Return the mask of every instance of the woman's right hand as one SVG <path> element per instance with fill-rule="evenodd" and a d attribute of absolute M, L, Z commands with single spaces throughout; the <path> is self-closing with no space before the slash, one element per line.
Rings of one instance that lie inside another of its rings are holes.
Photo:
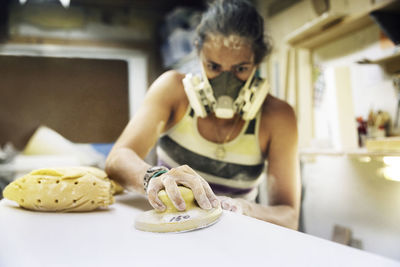
<path fill-rule="evenodd" d="M 164 211 L 166 207 L 158 197 L 158 192 L 163 189 L 164 189 L 176 208 L 181 211 L 186 209 L 185 203 L 178 189 L 178 185 L 182 185 L 191 189 L 196 200 L 199 206 L 204 209 L 209 209 L 218 207 L 220 203 L 218 199 L 207 182 L 191 168 L 187 165 L 183 165 L 177 168 L 173 168 L 167 172 L 157 177 L 150 180 L 147 190 L 148 199 L 153 208 L 160 211 Z"/>

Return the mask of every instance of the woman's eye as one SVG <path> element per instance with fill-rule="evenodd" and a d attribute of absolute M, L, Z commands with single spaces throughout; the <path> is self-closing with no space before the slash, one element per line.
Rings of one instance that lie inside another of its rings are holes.
<path fill-rule="evenodd" d="M 206 65 L 209 67 L 207 68 L 213 71 L 218 71 L 219 70 L 219 66 L 215 64 L 210 63 Z"/>
<path fill-rule="evenodd" d="M 235 72 L 238 73 L 244 72 L 248 70 L 248 68 L 243 66 L 239 66 L 235 68 Z"/>

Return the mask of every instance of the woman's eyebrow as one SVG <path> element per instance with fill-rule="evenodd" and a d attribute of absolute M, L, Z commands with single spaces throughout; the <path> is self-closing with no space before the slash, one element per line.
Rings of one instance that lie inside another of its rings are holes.
<path fill-rule="evenodd" d="M 207 63 L 209 63 L 213 64 L 217 66 L 221 66 L 221 65 L 211 60 L 207 60 Z"/>
<path fill-rule="evenodd" d="M 249 62 L 245 61 L 247 62 L 242 62 L 234 65 L 232 66 L 238 67 L 236 66 L 248 65 L 253 63 L 251 62 Z"/>
<path fill-rule="evenodd" d="M 237 64 L 233 65 L 232 64 L 232 68 L 233 68 L 245 65 L 250 65 L 254 63 L 249 61 L 248 61 L 244 61 Z M 209 64 L 213 64 L 216 67 L 221 67 L 222 65 L 211 60 L 207 59 L 206 58 L 206 62 Z"/>

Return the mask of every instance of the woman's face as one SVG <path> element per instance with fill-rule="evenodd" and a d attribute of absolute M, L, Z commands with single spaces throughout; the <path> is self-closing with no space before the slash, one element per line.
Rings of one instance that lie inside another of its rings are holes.
<path fill-rule="evenodd" d="M 202 62 L 208 79 L 212 79 L 216 77 L 221 73 L 225 71 L 231 71 L 239 80 L 246 81 L 249 77 L 254 67 L 254 54 L 252 50 L 250 42 L 245 38 L 234 35 L 228 36 L 228 37 L 220 35 L 212 35 L 207 37 L 204 43 L 200 54 L 200 58 Z"/>

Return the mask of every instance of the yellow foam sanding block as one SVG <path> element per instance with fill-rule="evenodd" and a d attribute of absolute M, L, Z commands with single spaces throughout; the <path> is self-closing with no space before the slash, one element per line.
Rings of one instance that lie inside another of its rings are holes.
<path fill-rule="evenodd" d="M 118 184 L 109 179 L 104 171 L 93 167 L 66 167 L 64 168 L 46 168 L 35 170 L 15 180 L 6 187 L 3 192 L 3 196 L 8 199 L 16 202 L 22 207 L 26 209 L 40 211 L 56 211 L 60 212 L 81 211 L 89 211 L 94 210 L 100 207 L 106 207 L 114 202 L 113 194 L 120 192 L 121 188 Z"/>
<path fill-rule="evenodd" d="M 135 227 L 139 230 L 153 232 L 179 232 L 188 231 L 208 226 L 217 222 L 222 214 L 222 210 L 220 206 L 207 210 L 200 208 L 196 203 L 194 199 L 193 192 L 189 189 L 179 185 L 179 190 L 186 204 L 186 211 L 180 211 L 177 210 L 168 196 L 165 190 L 161 190 L 158 194 L 159 198 L 167 207 L 165 211 L 161 212 L 154 210 L 147 211 L 140 214 L 135 221 Z"/>

